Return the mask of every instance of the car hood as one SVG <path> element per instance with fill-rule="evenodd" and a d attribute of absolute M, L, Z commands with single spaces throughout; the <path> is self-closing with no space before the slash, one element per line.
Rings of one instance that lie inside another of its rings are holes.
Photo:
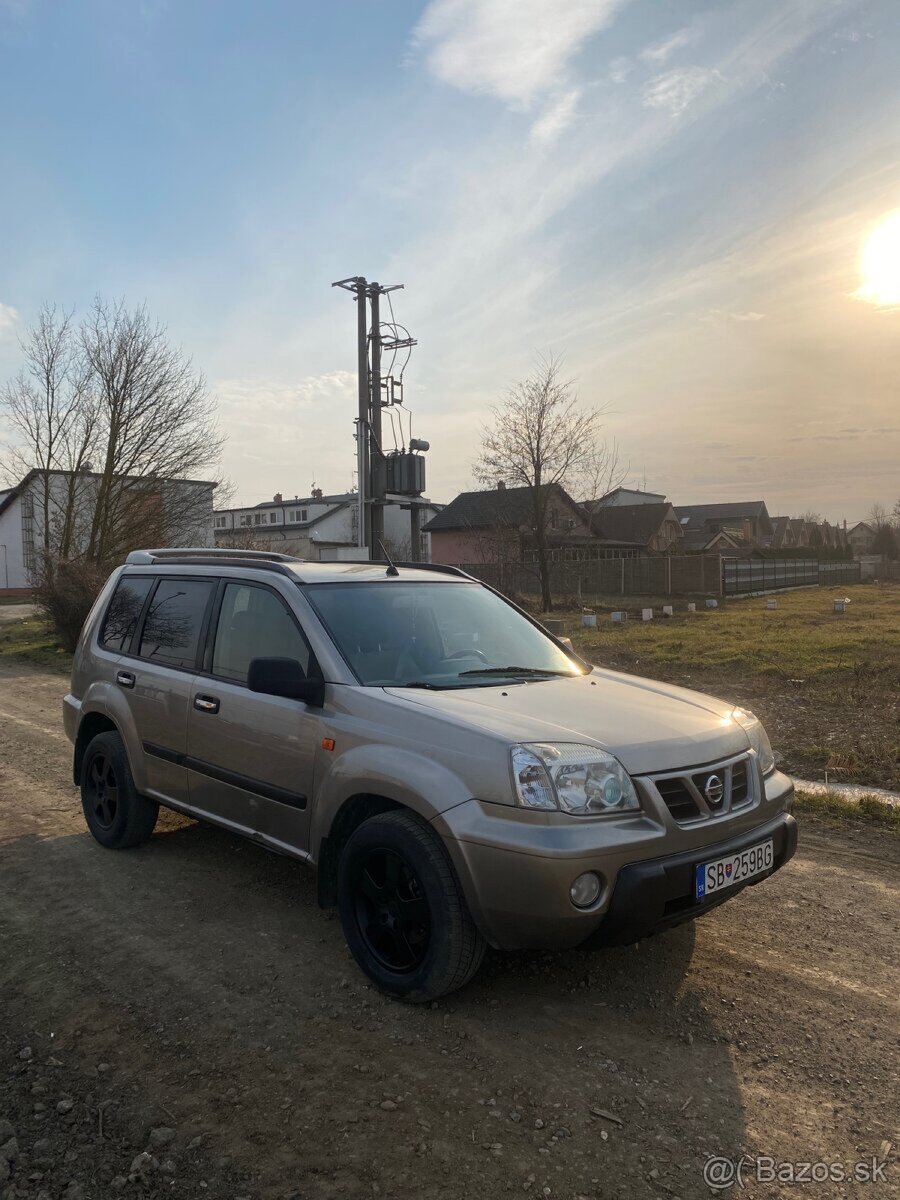
<path fill-rule="evenodd" d="M 733 706 L 703 694 L 653 680 L 597 669 L 586 676 L 432 692 L 402 688 L 385 688 L 389 694 L 440 713 L 457 725 L 467 722 L 516 742 L 555 741 L 598 745 L 616 756 L 632 776 L 705 764 L 749 749 L 747 734 L 729 716 Z"/>

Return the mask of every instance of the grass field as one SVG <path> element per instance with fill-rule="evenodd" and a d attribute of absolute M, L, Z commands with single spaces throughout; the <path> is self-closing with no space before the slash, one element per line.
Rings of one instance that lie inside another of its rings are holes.
<path fill-rule="evenodd" d="M 72 656 L 60 646 L 44 621 L 37 617 L 0 621 L 0 661 L 24 661 L 67 674 L 71 670 Z"/>
<path fill-rule="evenodd" d="M 639 605 L 630 611 L 626 625 L 612 624 L 607 609 L 599 609 L 597 630 L 581 629 L 579 613 L 553 613 L 564 618 L 576 649 L 598 664 L 679 683 L 752 708 L 766 724 L 776 750 L 783 755 L 785 768 L 821 781 L 827 770 L 829 780 L 900 789 L 900 584 L 864 584 L 842 589 L 814 589 L 777 594 L 777 609 L 768 611 L 765 598 L 720 602 L 719 609 L 687 614 L 685 601 L 675 601 L 676 615 L 663 620 L 658 606 L 653 622 L 641 622 Z M 833 613 L 833 599 L 847 595 L 851 601 L 843 615 Z M 608 609 L 624 607 L 620 598 L 611 601 Z"/>

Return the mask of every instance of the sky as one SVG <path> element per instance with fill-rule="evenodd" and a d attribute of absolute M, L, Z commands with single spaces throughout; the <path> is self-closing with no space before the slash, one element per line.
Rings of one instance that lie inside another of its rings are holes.
<path fill-rule="evenodd" d="M 392 295 L 396 316 L 418 340 L 403 379 L 414 436 L 428 438 L 428 495 L 442 502 L 473 485 L 472 465 L 490 408 L 545 355 L 559 355 L 584 407 L 602 409 L 605 435 L 616 443 L 629 481 L 685 503 L 765 498 L 771 514 L 812 512 L 852 522 L 900 496 L 900 227 L 890 216 L 900 210 L 900 10 L 895 0 L 396 0 L 388 4 L 304 0 L 0 0 L 0 382 L 20 366 L 18 339 L 43 301 L 82 311 L 96 294 L 147 305 L 210 381 L 228 441 L 223 466 L 240 503 L 349 488 L 354 481 L 355 306 L 332 282 L 355 274 L 406 287 Z"/>

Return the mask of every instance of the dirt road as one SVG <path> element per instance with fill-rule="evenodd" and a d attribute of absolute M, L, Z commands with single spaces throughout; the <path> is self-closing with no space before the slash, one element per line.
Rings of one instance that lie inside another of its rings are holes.
<path fill-rule="evenodd" d="M 490 956 L 474 984 L 442 1004 L 419 1010 L 388 1002 L 368 987 L 348 956 L 338 921 L 316 908 L 312 879 L 298 866 L 210 828 L 165 815 L 149 845 L 123 854 L 101 850 L 87 834 L 70 778 L 70 751 L 60 726 L 61 677 L 3 666 L 0 682 L 0 1196 L 77 1200 L 120 1194 L 195 1197 L 494 1197 L 507 1192 L 559 1197 L 698 1197 L 711 1194 L 701 1175 L 708 1156 L 769 1155 L 779 1162 L 870 1162 L 891 1142 L 886 1183 L 873 1187 L 823 1182 L 808 1192 L 821 1197 L 896 1194 L 900 1178 L 896 1155 L 900 844 L 883 833 L 803 823 L 799 856 L 784 872 L 697 923 L 627 949 L 591 954 Z M 745 1166 L 746 1195 L 795 1196 L 804 1189 L 754 1179 Z"/>

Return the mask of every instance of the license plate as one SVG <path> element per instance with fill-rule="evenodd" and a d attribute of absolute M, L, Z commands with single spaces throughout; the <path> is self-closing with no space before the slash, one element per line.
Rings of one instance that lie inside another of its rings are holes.
<path fill-rule="evenodd" d="M 767 872 L 772 868 L 774 860 L 773 840 L 770 839 L 736 853 L 696 866 L 695 871 L 695 893 L 698 900 Z"/>

